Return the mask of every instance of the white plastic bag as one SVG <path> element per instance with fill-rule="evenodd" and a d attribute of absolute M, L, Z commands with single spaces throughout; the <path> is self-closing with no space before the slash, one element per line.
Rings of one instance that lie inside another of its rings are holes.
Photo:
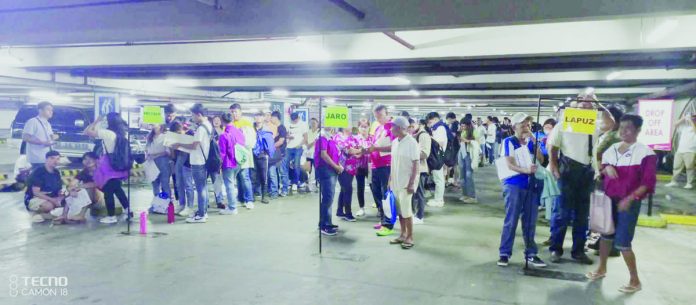
<path fill-rule="evenodd" d="M 168 199 L 160 198 L 159 196 L 155 196 L 152 201 L 151 204 L 150 210 L 152 213 L 163 214 L 167 214 L 168 204 L 169 206 L 170 200 Z"/>
<path fill-rule="evenodd" d="M 595 191 L 591 194 L 590 207 L 590 230 L 605 235 L 610 235 L 615 232 L 615 228 L 612 213 L 612 203 L 610 198 L 603 191 Z"/>
<path fill-rule="evenodd" d="M 160 173 L 160 171 L 157 166 L 156 163 L 151 160 L 147 160 L 143 165 L 143 166 L 145 173 L 146 179 L 148 182 L 152 182 L 157 179 Z"/>

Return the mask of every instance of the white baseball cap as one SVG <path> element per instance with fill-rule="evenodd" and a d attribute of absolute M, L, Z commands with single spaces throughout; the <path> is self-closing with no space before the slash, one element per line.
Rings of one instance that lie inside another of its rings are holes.
<path fill-rule="evenodd" d="M 531 121 L 533 118 L 525 113 L 521 112 L 518 112 L 511 117 L 511 123 L 514 125 L 521 123 L 528 120 Z"/>

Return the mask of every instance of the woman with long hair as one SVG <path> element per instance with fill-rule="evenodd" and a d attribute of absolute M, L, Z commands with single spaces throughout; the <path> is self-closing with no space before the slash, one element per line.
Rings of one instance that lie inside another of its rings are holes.
<path fill-rule="evenodd" d="M 189 154 L 180 150 L 173 150 L 172 154 L 175 161 L 175 165 L 174 167 L 177 178 L 175 187 L 176 187 L 179 194 L 179 209 L 177 215 L 187 217 L 193 209 L 194 199 L 194 184 Z M 181 123 L 176 121 L 171 123 L 168 131 L 181 134 L 186 134 L 184 127 Z M 187 134 L 192 135 L 192 131 Z"/>
<path fill-rule="evenodd" d="M 164 141 L 166 129 L 166 125 L 162 124 L 163 125 L 154 125 L 147 137 L 146 152 L 146 158 L 147 160 L 155 163 L 159 171 L 158 177 L 152 182 L 153 194 L 154 196 L 158 196 L 161 192 L 166 193 L 167 199 L 172 197 L 172 191 L 169 183 L 171 176 L 171 162 L 169 149 L 164 145 Z"/>
<path fill-rule="evenodd" d="M 116 146 L 117 140 L 126 138 L 127 130 L 126 122 L 122 119 L 119 113 L 111 112 L 105 116 L 101 116 L 91 124 L 84 130 L 84 134 L 93 138 L 102 140 L 102 142 L 105 154 L 101 155 L 94 173 L 94 178 L 97 188 L 103 191 L 108 215 L 100 220 L 101 223 L 108 224 L 119 222 L 115 215 L 115 200 L 114 196 L 118 198 L 125 211 L 129 208 L 129 201 L 122 187 L 122 180 L 127 179 L 129 174 L 128 170 L 122 171 L 116 170 L 112 168 L 108 154 L 115 154 L 119 153 Z M 132 213 L 124 213 L 124 220 L 132 217 Z M 107 122 L 107 128 L 102 128 L 101 123 L 105 118 Z"/>
<path fill-rule="evenodd" d="M 462 196 L 460 200 L 466 203 L 476 203 L 477 201 L 475 193 L 475 188 L 473 176 L 474 160 L 478 160 L 479 150 L 479 145 L 474 136 L 474 127 L 470 116 L 466 116 L 461 121 L 461 131 L 460 141 L 461 143 L 458 155 L 460 168 L 460 184 L 462 188 Z"/>
<path fill-rule="evenodd" d="M 358 161 L 356 166 L 357 170 L 355 176 L 357 184 L 357 196 L 359 205 L 359 209 L 354 216 L 360 217 L 365 216 L 365 183 L 369 173 L 368 158 L 368 154 L 361 153 L 356 155 Z M 353 136 L 360 150 L 368 148 L 369 127 L 370 127 L 368 120 L 363 118 L 359 122 L 357 128 L 353 128 Z"/>

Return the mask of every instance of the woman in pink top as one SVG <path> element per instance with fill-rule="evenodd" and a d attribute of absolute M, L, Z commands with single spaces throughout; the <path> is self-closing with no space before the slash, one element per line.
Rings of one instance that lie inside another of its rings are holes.
<path fill-rule="evenodd" d="M 336 216 L 350 222 L 355 222 L 356 220 L 351 211 L 352 192 L 353 190 L 352 186 L 353 178 L 357 173 L 361 151 L 363 147 L 356 136 L 352 134 L 351 129 L 347 128 L 343 128 L 333 137 L 341 154 L 339 161 L 340 165 L 344 167 L 344 172 L 339 175 L 338 179 L 341 189 L 338 200 L 338 207 Z"/>
<path fill-rule="evenodd" d="M 607 259 L 613 244 L 620 251 L 629 270 L 630 280 L 628 284 L 621 287 L 619 291 L 626 293 L 633 293 L 641 290 L 641 282 L 637 274 L 636 259 L 631 247 L 640 210 L 641 200 L 654 191 L 656 182 L 656 169 L 657 159 L 655 153 L 645 145 L 636 141 L 642 126 L 643 121 L 640 116 L 627 114 L 620 118 L 619 135 L 622 141 L 611 146 L 603 153 L 602 158 L 601 172 L 604 178 L 604 193 L 612 199 L 612 211 L 616 233 L 609 235 L 603 235 L 600 244 L 600 263 L 596 271 L 585 274 L 591 280 L 595 280 L 605 277 L 606 273 Z"/>
<path fill-rule="evenodd" d="M 365 182 L 369 173 L 369 157 L 367 153 L 361 153 L 357 155 L 358 160 L 356 176 L 357 188 L 357 196 L 359 205 L 359 209 L 354 216 L 360 217 L 365 216 Z M 353 134 L 361 149 L 365 149 L 369 148 L 369 143 L 370 139 L 368 134 L 369 128 L 369 122 L 365 119 L 361 119 L 356 133 L 355 126 L 353 129 Z"/>

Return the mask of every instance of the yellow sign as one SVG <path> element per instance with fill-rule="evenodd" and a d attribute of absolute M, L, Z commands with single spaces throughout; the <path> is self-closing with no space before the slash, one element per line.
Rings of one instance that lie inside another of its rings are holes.
<path fill-rule="evenodd" d="M 162 111 L 162 107 L 158 106 L 144 106 L 143 109 L 143 120 L 142 122 L 146 124 L 163 124 L 164 122 L 164 116 Z"/>
<path fill-rule="evenodd" d="M 349 125 L 349 116 L 348 107 L 342 106 L 331 106 L 326 108 L 326 112 L 324 116 L 324 123 L 325 127 L 330 127 L 347 128 Z"/>
<path fill-rule="evenodd" d="M 595 110 L 582 109 L 570 108 L 565 108 L 563 118 L 563 123 L 562 127 L 565 132 L 579 133 L 586 134 L 593 134 L 595 130 L 597 115 L 597 111 Z"/>

